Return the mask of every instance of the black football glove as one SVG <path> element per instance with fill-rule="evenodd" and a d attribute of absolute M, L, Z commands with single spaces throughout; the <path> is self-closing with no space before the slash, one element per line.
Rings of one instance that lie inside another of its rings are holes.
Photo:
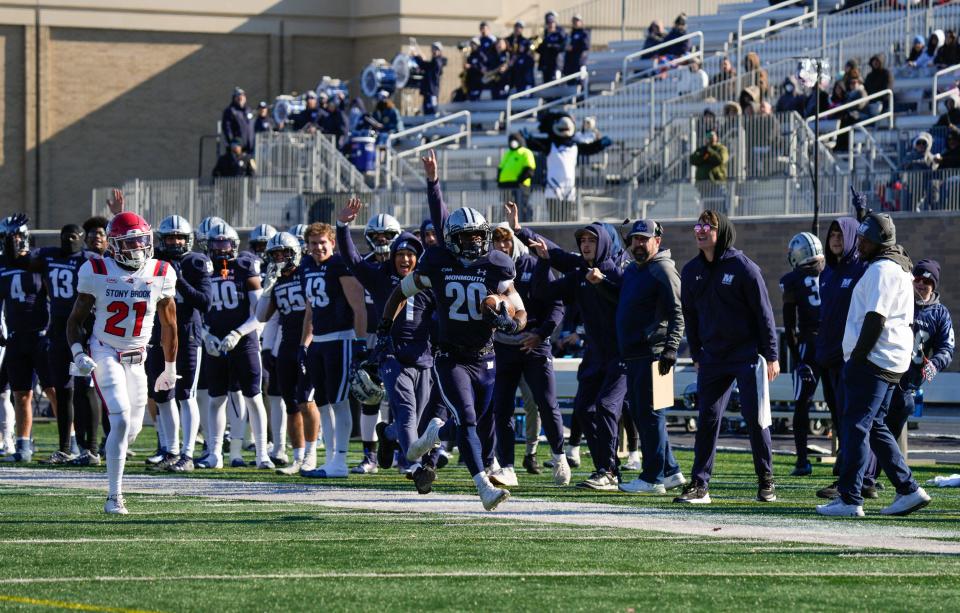
<path fill-rule="evenodd" d="M 658 371 L 661 376 L 664 376 L 668 374 L 675 364 L 677 359 L 676 351 L 670 350 L 664 350 L 661 354 L 658 361 Z"/>
<path fill-rule="evenodd" d="M 488 309 L 484 309 L 484 319 L 489 325 L 502 332 L 509 334 L 514 334 L 519 331 L 519 325 L 507 312 L 505 303 L 501 302 L 499 311 L 495 311 Z"/>

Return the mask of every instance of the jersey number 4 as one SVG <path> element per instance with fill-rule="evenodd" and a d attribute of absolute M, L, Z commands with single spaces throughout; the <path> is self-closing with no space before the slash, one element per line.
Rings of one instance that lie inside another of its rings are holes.
<path fill-rule="evenodd" d="M 454 299 L 449 308 L 449 319 L 459 321 L 482 320 L 481 306 L 482 302 L 487 293 L 486 287 L 480 283 L 471 283 L 467 285 L 457 282 L 448 282 L 445 289 L 445 296 Z"/>
<path fill-rule="evenodd" d="M 131 336 L 136 337 L 140 335 L 142 328 L 143 320 L 147 311 L 147 303 L 142 301 L 133 303 L 132 305 L 121 301 L 115 301 L 106 306 L 106 311 L 112 314 L 105 323 L 104 330 L 108 333 L 120 337 L 125 337 L 127 334 L 127 328 L 120 325 L 125 322 L 130 313 L 131 305 L 135 314 L 135 320 Z"/>

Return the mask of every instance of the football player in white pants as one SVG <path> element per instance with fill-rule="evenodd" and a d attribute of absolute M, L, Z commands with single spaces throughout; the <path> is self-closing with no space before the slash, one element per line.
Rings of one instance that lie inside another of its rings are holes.
<path fill-rule="evenodd" d="M 73 355 L 76 376 L 92 376 L 101 401 L 107 409 L 111 427 L 106 443 L 106 457 L 109 491 L 104 511 L 111 514 L 128 514 L 122 494 L 122 477 L 128 445 L 135 439 L 141 428 L 147 400 L 147 379 L 144 367 L 146 347 L 151 335 L 155 313 L 159 313 L 165 367 L 155 384 L 156 390 L 169 390 L 175 386 L 177 341 L 175 294 L 177 275 L 170 263 L 153 259 L 152 229 L 143 218 L 133 212 L 123 212 L 113 218 L 106 232 L 113 256 L 102 259 L 92 257 L 79 271 L 76 303 L 68 320 L 66 333 Z M 82 346 L 81 324 L 94 311 L 95 321 L 89 348 Z"/>

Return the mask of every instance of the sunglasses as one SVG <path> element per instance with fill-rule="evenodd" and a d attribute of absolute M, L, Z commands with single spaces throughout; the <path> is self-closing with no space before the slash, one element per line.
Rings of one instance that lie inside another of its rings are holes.
<path fill-rule="evenodd" d="M 718 227 L 710 224 L 702 224 L 698 223 L 693 228 L 696 233 L 708 233 L 711 229 L 715 229 Z"/>

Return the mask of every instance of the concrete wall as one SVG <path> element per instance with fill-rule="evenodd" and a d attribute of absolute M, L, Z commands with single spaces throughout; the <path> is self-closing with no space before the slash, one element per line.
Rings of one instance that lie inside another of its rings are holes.
<path fill-rule="evenodd" d="M 960 279 L 953 268 L 960 260 L 960 243 L 950 239 L 939 241 L 939 237 L 951 237 L 960 231 L 960 214 L 927 214 L 923 215 L 907 215 L 895 217 L 898 240 L 907 250 L 914 262 L 927 258 L 936 260 L 942 265 L 940 299 L 951 311 L 956 321 L 960 319 Z M 735 245 L 761 267 L 778 323 L 782 326 L 782 302 L 777 280 L 790 269 L 786 259 L 786 244 L 795 233 L 810 230 L 810 221 L 806 219 L 783 219 L 779 220 L 734 220 L 737 237 Z M 694 221 L 664 224 L 663 246 L 670 249 L 679 270 L 698 253 L 692 229 Z M 574 233 L 576 226 L 566 224 L 562 226 L 530 227 L 568 249 L 575 250 Z M 824 244 L 829 223 L 833 218 L 822 219 L 820 236 Z M 955 360 L 951 370 L 960 370 L 960 360 Z"/>

